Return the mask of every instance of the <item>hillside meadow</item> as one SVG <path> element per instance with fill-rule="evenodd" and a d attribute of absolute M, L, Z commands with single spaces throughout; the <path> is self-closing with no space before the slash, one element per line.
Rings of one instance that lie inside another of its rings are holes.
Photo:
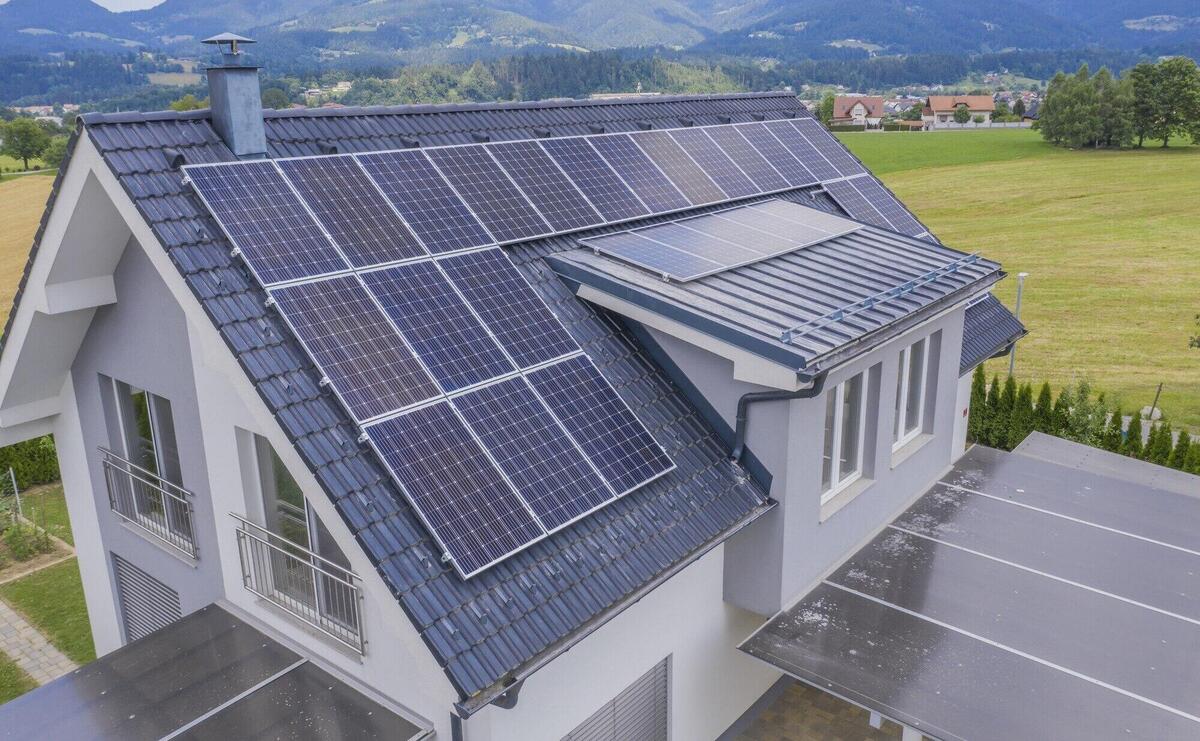
<path fill-rule="evenodd" d="M 996 291 L 1010 306 L 1014 300 L 1016 272 L 1029 271 L 1022 315 L 1032 334 L 1018 348 L 1018 376 L 1038 383 L 1047 379 L 1057 388 L 1085 378 L 1128 411 L 1151 403 L 1158 382 L 1164 385 L 1160 404 L 1174 423 L 1200 430 L 1200 351 L 1186 348 L 1189 335 L 1200 331 L 1193 319 L 1200 310 L 1200 215 L 1195 194 L 1200 191 L 1200 147 L 1182 146 L 1118 152 L 1058 150 L 1043 143 L 1035 132 L 1018 130 L 839 135 L 948 245 L 1001 261 L 1010 275 Z M 0 321 L 7 313 L 53 179 L 35 175 L 0 181 Z M 1001 373 L 1006 366 L 998 361 L 990 370 Z"/>
<path fill-rule="evenodd" d="M 1017 350 L 1017 376 L 1038 383 L 1048 379 L 1056 389 L 1085 378 L 1127 412 L 1152 403 L 1157 383 L 1164 383 L 1160 405 L 1174 424 L 1200 431 L 1200 350 L 1187 349 L 1189 335 L 1200 333 L 1195 318 L 1200 311 L 1200 147 L 1181 145 L 1122 151 L 1060 150 L 1043 143 L 1036 131 L 987 130 L 924 133 L 844 134 L 839 136 L 948 245 L 999 260 L 1010 275 L 997 287 L 997 295 L 1012 307 L 1018 271 L 1028 272 L 1021 316 L 1031 332 Z M 1008 365 L 995 361 L 988 370 L 1004 373 Z"/>

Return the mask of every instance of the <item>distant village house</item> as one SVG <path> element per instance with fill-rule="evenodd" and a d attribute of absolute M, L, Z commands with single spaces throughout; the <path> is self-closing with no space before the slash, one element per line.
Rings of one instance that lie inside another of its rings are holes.
<path fill-rule="evenodd" d="M 973 118 L 982 115 L 984 124 L 990 122 L 994 107 L 994 101 L 991 95 L 934 95 L 927 98 L 922 118 L 927 128 L 940 128 L 955 123 L 954 117 L 957 109 L 965 107 Z"/>
<path fill-rule="evenodd" d="M 880 96 L 836 96 L 832 124 L 849 124 L 863 126 L 878 126 L 884 114 L 884 99 Z"/>

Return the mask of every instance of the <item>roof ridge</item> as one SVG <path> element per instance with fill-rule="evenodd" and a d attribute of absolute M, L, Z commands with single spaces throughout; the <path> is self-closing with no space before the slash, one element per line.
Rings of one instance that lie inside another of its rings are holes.
<path fill-rule="evenodd" d="M 631 106 L 693 101 L 787 98 L 796 98 L 795 94 L 787 91 L 759 91 L 732 93 L 664 95 L 635 95 L 601 99 L 559 98 L 528 101 L 511 101 L 480 103 L 426 103 L 389 106 L 363 106 L 332 108 L 303 108 L 272 110 L 264 109 L 264 119 L 285 118 L 369 116 L 384 115 L 414 115 L 469 111 L 527 110 L 574 107 Z M 188 111 L 171 111 L 102 113 L 96 112 L 83 114 L 79 118 L 87 125 L 155 121 L 211 119 L 210 109 L 199 109 Z"/>

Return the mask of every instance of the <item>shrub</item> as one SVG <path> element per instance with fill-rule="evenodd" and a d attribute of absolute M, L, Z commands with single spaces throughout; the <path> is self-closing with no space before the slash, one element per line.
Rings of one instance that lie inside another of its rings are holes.
<path fill-rule="evenodd" d="M 1017 447 L 1034 429 L 1034 410 L 1031 384 L 1026 383 L 1020 387 L 1011 415 L 1005 448 L 1011 450 Z"/>
<path fill-rule="evenodd" d="M 1123 441 L 1123 418 L 1121 410 L 1118 406 L 1112 412 L 1109 419 L 1108 424 L 1105 428 L 1100 443 L 1100 447 L 1111 452 L 1120 452 Z"/>
<path fill-rule="evenodd" d="M 1045 434 L 1053 434 L 1053 400 L 1050 386 L 1048 382 L 1044 382 L 1040 390 L 1035 408 L 1034 423 L 1034 429 Z"/>
<path fill-rule="evenodd" d="M 23 523 L 16 523 L 8 528 L 3 535 L 4 541 L 14 558 L 20 561 L 28 560 L 41 553 L 47 553 L 53 550 L 53 546 L 46 531 Z"/>
<path fill-rule="evenodd" d="M 970 411 L 968 421 L 968 435 L 970 440 L 974 442 L 982 442 L 988 422 L 987 411 L 987 387 L 986 376 L 982 365 L 978 365 L 973 373 L 970 401 Z"/>
<path fill-rule="evenodd" d="M 1169 465 L 1174 468 L 1181 470 L 1187 470 L 1188 457 L 1192 446 L 1190 434 L 1185 430 L 1181 430 L 1171 455 Z"/>
<path fill-rule="evenodd" d="M 1141 419 L 1139 414 L 1135 414 L 1133 417 L 1128 429 L 1125 440 L 1120 452 L 1131 457 L 1140 458 L 1142 453 L 1142 426 Z"/>
<path fill-rule="evenodd" d="M 0 448 L 0 473 L 6 473 L 10 466 L 16 475 L 17 485 L 22 489 L 35 485 L 59 481 L 59 472 L 55 447 L 51 435 Z"/>

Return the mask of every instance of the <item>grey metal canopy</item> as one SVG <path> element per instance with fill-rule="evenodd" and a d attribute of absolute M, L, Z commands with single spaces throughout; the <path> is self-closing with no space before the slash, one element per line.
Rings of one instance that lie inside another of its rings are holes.
<path fill-rule="evenodd" d="M 151 739 L 174 738 L 203 739 L 412 739 L 424 737 L 429 733 L 363 695 L 216 605 L 210 605 L 151 635 L 135 641 L 51 683 L 0 706 L 0 739 Z"/>
<path fill-rule="evenodd" d="M 1193 476 L 1184 492 L 1154 487 L 1146 469 L 1133 464 L 1119 477 L 1048 462 L 1046 452 L 1077 445 L 1038 436 L 1012 454 L 977 446 L 901 516 L 793 606 L 771 619 L 740 648 L 808 683 L 866 707 L 932 737 L 946 739 L 1200 739 L 1200 478 Z M 1101 452 L 1100 470 L 1136 461 Z"/>

